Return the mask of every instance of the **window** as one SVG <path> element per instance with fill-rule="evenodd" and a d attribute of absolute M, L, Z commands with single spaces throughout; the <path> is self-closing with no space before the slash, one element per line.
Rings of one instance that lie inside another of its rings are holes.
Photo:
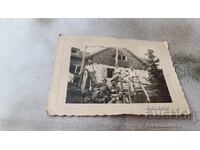
<path fill-rule="evenodd" d="M 113 77 L 114 69 L 112 68 L 107 68 L 107 78 L 112 78 Z"/>
<path fill-rule="evenodd" d="M 79 73 L 80 71 L 80 67 L 81 69 L 80 65 L 76 65 L 75 72 L 75 73 Z"/>
<path fill-rule="evenodd" d="M 73 65 L 70 65 L 70 73 L 75 74 L 75 73 L 79 73 L 80 71 L 80 65 L 75 64 L 71 64 Z"/>
<path fill-rule="evenodd" d="M 118 60 L 125 61 L 127 61 L 127 56 L 123 55 L 118 55 Z M 114 60 L 116 58 L 116 54 L 113 54 L 112 57 Z"/>
<path fill-rule="evenodd" d="M 73 65 L 70 65 L 70 73 L 72 73 L 73 74 L 75 70 L 75 65 L 71 64 Z"/>
<path fill-rule="evenodd" d="M 127 61 L 127 56 L 124 56 L 124 54 L 122 60 L 125 61 Z"/>
<path fill-rule="evenodd" d="M 125 61 L 128 61 L 128 57 L 126 55 L 125 57 Z"/>
<path fill-rule="evenodd" d="M 121 60 L 122 57 L 120 56 L 122 55 L 118 55 L 118 60 Z"/>

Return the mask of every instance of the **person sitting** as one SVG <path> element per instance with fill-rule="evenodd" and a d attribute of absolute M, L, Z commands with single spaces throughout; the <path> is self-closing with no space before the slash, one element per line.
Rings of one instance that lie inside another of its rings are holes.
<path fill-rule="evenodd" d="M 128 98 L 122 90 L 121 92 L 120 90 L 119 95 L 116 100 L 116 103 L 129 103 L 129 99 Z"/>
<path fill-rule="evenodd" d="M 111 95 L 111 101 L 108 103 L 116 103 L 116 100 L 119 95 L 120 88 L 117 86 L 117 81 L 115 80 L 111 80 L 111 85 L 109 89 L 110 89 Z"/>
<path fill-rule="evenodd" d="M 110 99 L 110 91 L 107 85 L 103 85 L 100 90 L 97 90 L 92 93 L 91 98 L 92 103 L 108 103 Z"/>
<path fill-rule="evenodd" d="M 96 88 L 99 89 L 103 86 L 107 86 L 107 79 L 105 78 L 103 78 L 101 83 L 97 83 Z"/>

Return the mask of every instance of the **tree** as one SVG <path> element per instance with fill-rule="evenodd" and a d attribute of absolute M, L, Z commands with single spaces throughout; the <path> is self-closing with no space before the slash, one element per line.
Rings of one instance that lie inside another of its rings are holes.
<path fill-rule="evenodd" d="M 147 60 L 148 68 L 148 76 L 149 74 L 148 80 L 151 84 L 150 89 L 153 93 L 155 99 L 158 99 L 154 101 L 163 101 L 163 102 L 171 100 L 167 86 L 165 80 L 162 69 L 159 69 L 159 64 L 160 60 L 154 55 L 154 51 L 150 49 L 149 48 L 146 54 L 145 54 L 147 57 L 146 62 Z"/>
<path fill-rule="evenodd" d="M 158 67 L 159 65 L 158 63 L 161 61 L 157 58 L 156 57 L 154 54 L 154 51 L 150 49 L 149 49 L 145 55 L 147 56 L 148 69 L 149 77 L 149 81 L 152 82 L 156 82 L 156 80 L 159 74 L 160 70 Z"/>

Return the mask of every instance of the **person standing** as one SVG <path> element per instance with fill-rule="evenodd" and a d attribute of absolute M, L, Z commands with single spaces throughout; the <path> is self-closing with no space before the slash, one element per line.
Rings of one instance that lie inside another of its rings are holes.
<path fill-rule="evenodd" d="M 89 90 L 93 90 L 94 87 L 97 83 L 96 76 L 96 72 L 91 59 L 90 59 L 87 61 L 87 65 L 84 67 L 84 71 L 83 71 L 85 75 L 85 79 L 87 79 L 85 81 L 86 83 L 82 83 L 84 84 L 84 87 L 85 89 L 86 85 L 87 82 L 89 85 Z"/>

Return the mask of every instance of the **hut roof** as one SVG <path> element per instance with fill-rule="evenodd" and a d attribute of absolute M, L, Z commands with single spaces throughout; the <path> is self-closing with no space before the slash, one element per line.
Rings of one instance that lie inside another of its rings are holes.
<path fill-rule="evenodd" d="M 118 48 L 118 49 L 120 52 L 125 51 L 129 54 L 131 55 L 129 56 L 131 56 L 139 61 L 141 64 L 141 65 L 145 66 L 142 68 L 146 68 L 147 67 L 147 63 L 145 59 L 143 58 L 141 58 L 137 56 L 128 49 L 126 48 Z M 90 59 L 94 57 L 94 56 L 99 54 L 105 51 L 111 50 L 115 50 L 117 49 L 113 47 L 110 47 L 106 48 L 102 50 L 96 52 L 88 55 L 86 55 L 86 59 Z M 103 59 L 102 58 L 102 63 L 104 63 Z"/>

